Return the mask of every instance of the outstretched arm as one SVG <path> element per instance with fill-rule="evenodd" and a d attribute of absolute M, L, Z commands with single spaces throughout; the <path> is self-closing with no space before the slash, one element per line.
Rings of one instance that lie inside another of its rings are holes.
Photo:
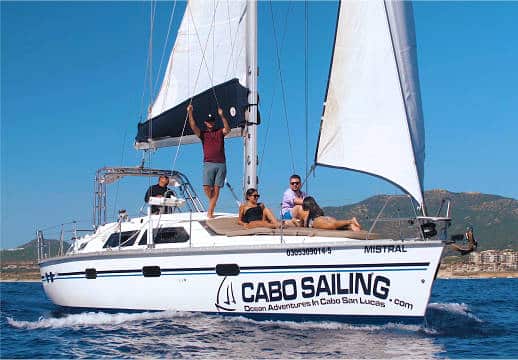
<path fill-rule="evenodd" d="M 189 124 L 193 132 L 196 136 L 200 137 L 201 133 L 201 131 L 198 126 L 197 126 L 193 116 L 193 108 L 192 104 L 189 104 L 187 107 L 188 118 L 189 120 Z"/>
<path fill-rule="evenodd" d="M 231 132 L 231 129 L 227 119 L 226 118 L 222 109 L 220 108 L 218 108 L 218 113 L 220 117 L 222 120 L 224 126 L 223 133 L 225 136 Z"/>

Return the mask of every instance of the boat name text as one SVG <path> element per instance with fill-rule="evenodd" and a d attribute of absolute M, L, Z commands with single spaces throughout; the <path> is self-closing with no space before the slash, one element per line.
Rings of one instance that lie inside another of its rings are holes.
<path fill-rule="evenodd" d="M 273 302 L 298 299 L 299 295 L 307 299 L 326 295 L 335 295 L 358 294 L 370 295 L 383 300 L 387 299 L 389 294 L 390 280 L 386 277 L 378 275 L 359 273 L 335 273 L 331 274 L 324 274 L 316 278 L 312 276 L 308 276 L 301 278 L 299 283 L 294 279 L 288 279 L 280 281 L 260 282 L 246 282 L 242 283 L 242 298 L 244 303 Z"/>
<path fill-rule="evenodd" d="M 400 252 L 404 253 L 408 252 L 404 245 L 376 245 L 372 246 L 365 246 L 364 249 L 364 253 L 391 253 Z"/>

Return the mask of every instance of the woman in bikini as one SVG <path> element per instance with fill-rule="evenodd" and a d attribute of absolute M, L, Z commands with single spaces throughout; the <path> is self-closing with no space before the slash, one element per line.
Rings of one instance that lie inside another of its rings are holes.
<path fill-rule="evenodd" d="M 337 220 L 336 218 L 329 216 L 325 216 L 323 210 L 318 205 L 313 197 L 309 196 L 304 198 L 302 206 L 303 212 L 302 217 L 304 222 L 304 226 L 321 229 L 338 230 L 340 229 L 344 230 L 361 231 L 361 226 L 355 217 L 349 220 Z"/>
<path fill-rule="evenodd" d="M 272 212 L 261 203 L 258 203 L 259 195 L 256 189 L 251 188 L 246 191 L 246 203 L 239 207 L 238 224 L 243 225 L 247 229 L 261 227 L 278 228 L 280 224 L 275 217 Z"/>

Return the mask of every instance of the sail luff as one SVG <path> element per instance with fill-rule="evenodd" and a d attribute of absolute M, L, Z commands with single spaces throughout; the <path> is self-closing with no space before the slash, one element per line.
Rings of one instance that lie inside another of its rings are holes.
<path fill-rule="evenodd" d="M 316 155 L 316 164 L 342 168 L 373 175 L 387 180 L 412 196 L 419 205 L 423 207 L 422 184 L 424 153 L 424 129 L 418 94 L 417 70 L 412 67 L 415 62 L 415 40 L 413 48 L 408 35 L 394 27 L 394 23 L 413 34 L 412 24 L 399 17 L 408 15 L 408 11 L 403 11 L 398 8 L 406 5 L 399 2 L 389 2 L 396 9 L 386 10 L 384 1 L 347 1 L 340 4 L 331 70 Z"/>
<path fill-rule="evenodd" d="M 423 192 L 425 149 L 425 133 L 419 82 L 417 58 L 417 50 L 412 2 L 408 1 L 401 2 L 393 1 L 384 1 L 384 3 L 394 48 L 395 50 L 396 61 L 403 99 L 405 103 L 405 107 L 407 116 L 407 122 L 413 148 L 415 163 L 420 183 L 422 199 L 421 206 L 424 214 L 425 211 L 424 196 Z"/>

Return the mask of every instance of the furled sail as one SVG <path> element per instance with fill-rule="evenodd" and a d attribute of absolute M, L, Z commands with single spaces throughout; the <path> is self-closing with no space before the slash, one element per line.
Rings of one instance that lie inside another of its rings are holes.
<path fill-rule="evenodd" d="M 159 92 L 149 111 L 147 122 L 139 123 L 135 147 L 139 149 L 154 148 L 177 145 L 180 141 L 184 144 L 200 141 L 190 130 L 186 115 L 186 108 L 191 100 L 194 108 L 194 116 L 200 128 L 204 128 L 203 123 L 209 113 L 220 121 L 216 111 L 218 106 L 223 109 L 232 129 L 231 135 L 238 136 L 244 123 L 244 116 L 247 105 L 246 72 L 246 1 L 234 1 L 230 2 L 217 1 L 189 0 L 187 5 Z"/>
<path fill-rule="evenodd" d="M 320 165 L 344 168 L 375 175 L 392 182 L 414 198 L 423 207 L 424 128 L 418 80 L 415 35 L 411 3 L 406 1 L 342 1 L 339 10 L 334 49 L 315 162 Z"/>

